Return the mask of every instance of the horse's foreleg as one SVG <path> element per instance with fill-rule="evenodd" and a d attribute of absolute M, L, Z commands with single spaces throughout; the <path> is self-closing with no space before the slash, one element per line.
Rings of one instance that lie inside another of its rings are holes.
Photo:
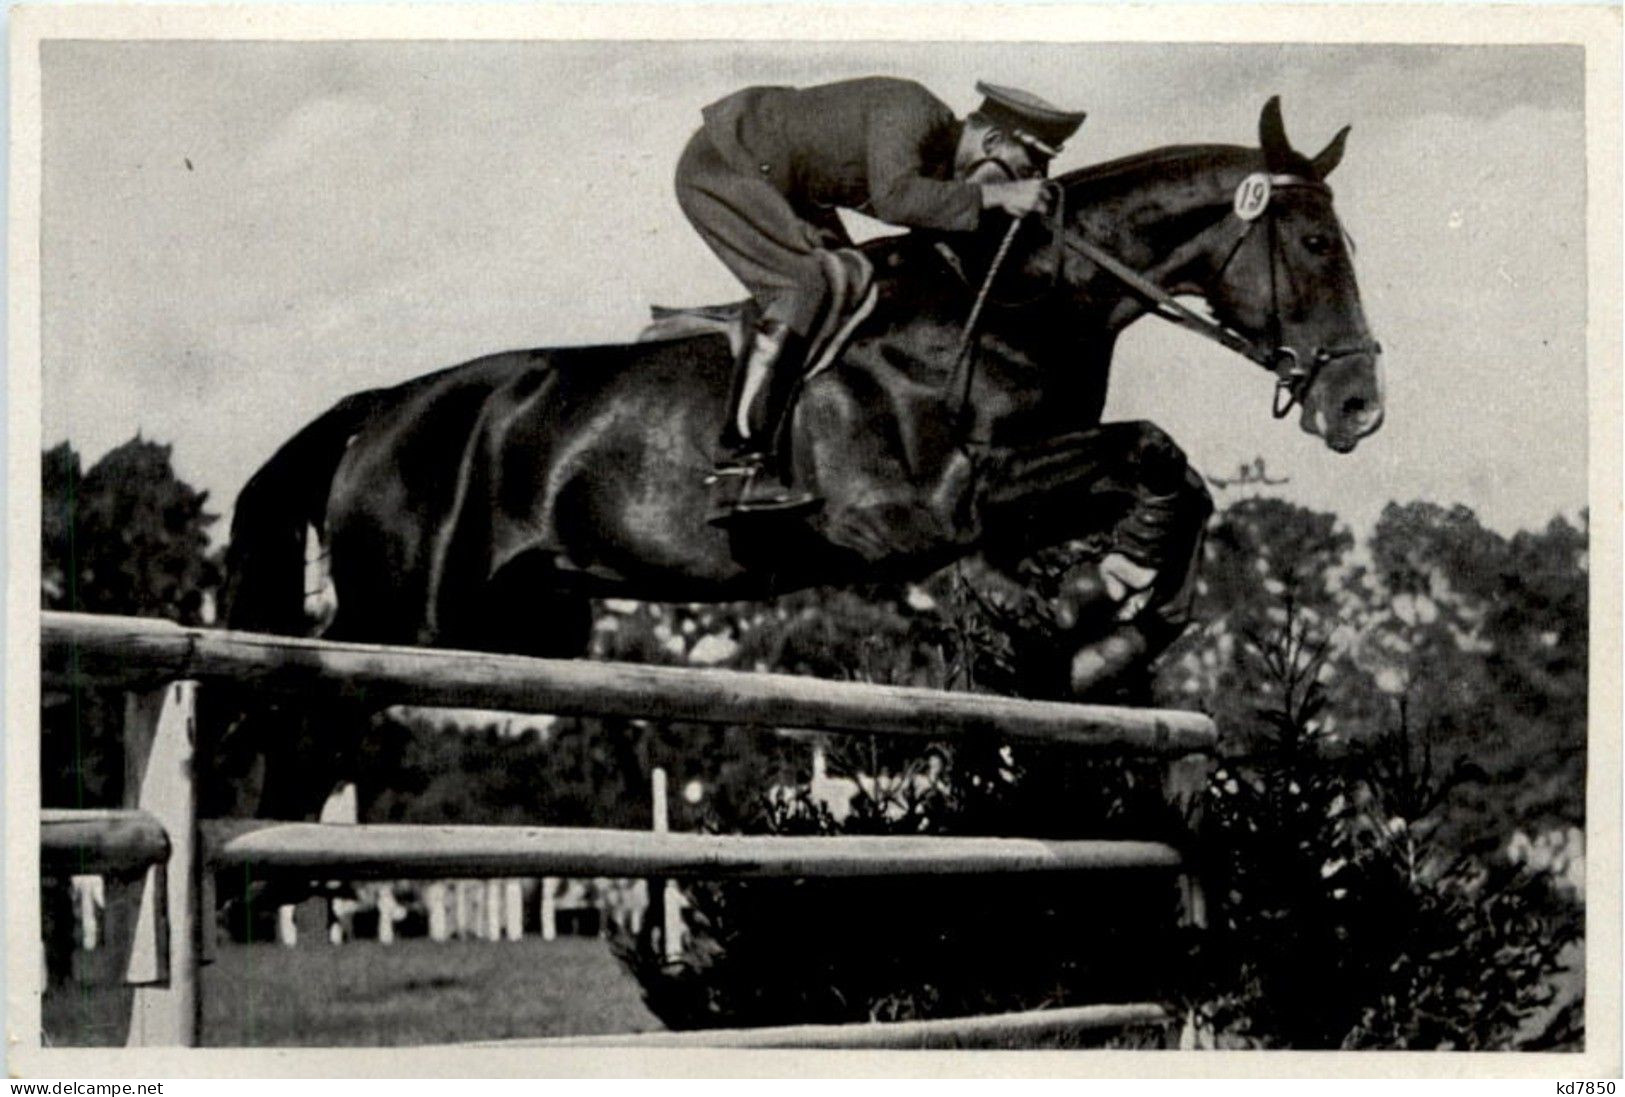
<path fill-rule="evenodd" d="M 1164 527 L 1159 550 L 1167 562 L 1156 571 L 1142 610 L 1112 624 L 1104 634 L 1080 647 L 1072 656 L 1068 673 L 1069 688 L 1076 696 L 1118 679 L 1126 670 L 1149 661 L 1171 644 L 1191 621 L 1207 520 L 1212 512 L 1212 501 L 1200 476 L 1193 470 L 1186 470 L 1185 488 L 1173 505 L 1178 517 Z M 1098 586 L 1100 582 L 1094 564 L 1082 564 L 1065 585 Z"/>
<path fill-rule="evenodd" d="M 994 552 L 1025 554 L 1099 529 L 1111 532 L 1109 549 L 1158 572 L 1184 554 L 1183 535 L 1193 505 L 1204 504 L 1206 493 L 1197 480 L 1194 495 L 1185 454 L 1164 431 L 1147 421 L 1112 424 L 1055 439 L 1032 448 L 1006 451 L 988 464 L 976 504 L 976 515 L 986 543 Z"/>
<path fill-rule="evenodd" d="M 1117 590 L 1112 602 L 1139 601 L 1145 606 L 1127 620 L 1114 622 L 1074 655 L 1069 675 L 1072 691 L 1078 694 L 1150 658 L 1167 646 L 1189 622 L 1203 533 L 1213 502 L 1199 476 L 1190 468 L 1182 451 L 1161 429 L 1145 421 L 1109 425 L 1054 440 L 1036 449 L 1005 454 L 990 469 L 976 510 L 991 554 L 1008 558 L 1024 556 L 1042 547 L 1087 535 L 1104 533 L 1108 550 L 1132 562 L 1125 575 L 1153 574 L 1148 593 L 1138 599 L 1132 589 Z M 1108 583 L 1091 562 L 1067 583 L 1071 601 L 1103 601 Z M 1073 605 L 1071 617 L 1092 616 Z"/>

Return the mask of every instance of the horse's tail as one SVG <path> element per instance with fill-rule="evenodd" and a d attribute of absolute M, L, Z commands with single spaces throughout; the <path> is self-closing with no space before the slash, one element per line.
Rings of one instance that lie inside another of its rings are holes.
<path fill-rule="evenodd" d="M 220 618 L 229 628 L 299 635 L 308 630 L 304 604 L 306 534 L 309 527 L 322 528 L 333 476 L 353 435 L 381 403 L 386 390 L 373 390 L 346 397 L 291 438 L 252 476 L 237 497 L 227 552 Z"/>

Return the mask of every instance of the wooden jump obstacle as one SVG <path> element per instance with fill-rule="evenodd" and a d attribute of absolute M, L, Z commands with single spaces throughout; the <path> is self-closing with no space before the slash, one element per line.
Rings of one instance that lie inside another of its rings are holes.
<path fill-rule="evenodd" d="M 128 1045 L 197 1046 L 199 1035 L 198 965 L 209 948 L 213 869 L 241 865 L 258 874 L 292 873 L 325 879 L 460 876 L 796 877 L 1178 870 L 1181 855 L 1160 842 L 941 837 L 753 837 L 536 827 L 339 825 L 197 818 L 193 752 L 196 689 L 212 685 L 276 695 L 364 697 L 379 707 L 401 704 L 567 715 L 591 715 L 846 732 L 1062 743 L 1084 749 L 1177 757 L 1210 749 L 1217 737 L 1209 717 L 1196 713 L 1045 702 L 754 673 L 558 660 L 318 641 L 185 627 L 154 620 L 45 612 L 41 624 L 42 677 L 51 688 L 120 687 L 126 689 L 126 810 L 42 812 L 42 870 L 48 873 L 106 873 L 137 882 L 109 905 L 109 939 L 132 995 Z M 571 1038 L 570 1044 L 674 1046 L 887 1047 L 964 1046 L 1169 1019 L 1155 1004 L 1129 1004 L 925 1022 Z"/>
<path fill-rule="evenodd" d="M 871 877 L 904 874 L 1042 872 L 1179 867 L 1179 854 L 1164 843 L 1128 841 L 1043 841 L 1034 839 L 853 836 L 849 838 L 707 835 L 578 828 L 400 824 L 343 826 L 255 821 L 204 827 L 211 862 L 222 867 L 251 867 L 256 875 L 293 871 L 302 875 L 395 878 L 534 876 L 606 876 L 645 878 Z"/>
<path fill-rule="evenodd" d="M 1100 1030 L 1118 1030 L 1131 1025 L 1153 1025 L 1167 1022 L 1166 1010 L 1155 1004 L 1134 1003 L 1117 1005 L 1097 1005 L 924 1021 L 800 1025 L 751 1028 L 504 1040 L 476 1046 L 511 1047 L 597 1047 L 871 1049 L 921 1049 L 1010 1048 L 1014 1043 Z"/>

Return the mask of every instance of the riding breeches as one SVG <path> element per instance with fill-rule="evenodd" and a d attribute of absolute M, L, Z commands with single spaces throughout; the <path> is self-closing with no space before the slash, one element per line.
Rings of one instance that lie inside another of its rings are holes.
<path fill-rule="evenodd" d="M 727 163 L 703 128 L 692 137 L 677 164 L 675 186 L 679 206 L 701 237 L 756 299 L 765 319 L 783 323 L 800 336 L 810 337 L 830 289 L 816 251 L 847 243 L 833 210 L 817 224 L 800 214 L 782 192 L 768 179 L 745 173 Z"/>

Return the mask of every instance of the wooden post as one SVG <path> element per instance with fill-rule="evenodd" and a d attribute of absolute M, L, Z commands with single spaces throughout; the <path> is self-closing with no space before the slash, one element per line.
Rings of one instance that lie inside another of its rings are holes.
<path fill-rule="evenodd" d="M 103 876 L 77 875 L 70 878 L 70 883 L 79 931 L 79 947 L 87 952 L 97 950 L 101 938 L 102 911 L 105 905 L 105 886 Z"/>
<path fill-rule="evenodd" d="M 649 878 L 645 880 L 646 908 L 642 931 L 651 942 L 658 941 L 662 956 L 668 956 L 664 935 L 665 919 L 665 879 Z M 652 833 L 663 834 L 669 830 L 669 820 L 667 800 L 666 773 L 662 767 L 654 767 L 651 772 Z"/>
<path fill-rule="evenodd" d="M 656 833 L 669 833 L 669 811 L 667 774 L 663 767 L 654 767 L 651 772 L 652 812 L 653 821 L 652 830 Z"/>
<path fill-rule="evenodd" d="M 1164 795 L 1184 816 L 1189 817 L 1193 811 L 1200 811 L 1203 797 L 1216 764 L 1212 756 L 1205 754 L 1189 754 L 1166 762 L 1163 773 Z M 1181 925 L 1201 929 L 1207 926 L 1207 911 L 1205 894 L 1198 866 L 1187 863 L 1177 879 L 1178 898 L 1180 906 L 1179 919 Z"/>
<path fill-rule="evenodd" d="M 504 934 L 504 881 L 497 878 L 490 878 L 484 881 L 483 894 L 483 929 L 482 936 L 489 941 L 502 941 Z"/>
<path fill-rule="evenodd" d="M 423 895 L 428 917 L 428 933 L 431 941 L 442 942 L 448 940 L 451 935 L 447 910 L 448 900 L 446 882 L 436 881 L 426 885 Z"/>
<path fill-rule="evenodd" d="M 395 922 L 402 907 L 395 895 L 393 884 L 385 883 L 378 890 L 377 903 L 378 921 L 377 940 L 384 945 L 393 944 L 395 937 Z"/>
<path fill-rule="evenodd" d="M 199 863 L 199 898 L 200 926 L 198 962 L 201 967 L 216 963 L 219 944 L 218 940 L 221 930 L 217 915 L 219 908 L 214 871 L 208 862 L 206 847 L 202 847 L 200 836 Z M 202 1006 L 200 1002 L 198 1009 L 200 1018 Z M 198 984 L 201 989 L 201 973 Z"/>
<path fill-rule="evenodd" d="M 454 884 L 455 904 L 454 927 L 454 936 L 461 941 L 470 938 L 473 923 L 471 881 L 459 878 Z"/>
<path fill-rule="evenodd" d="M 681 958 L 681 939 L 682 929 L 679 894 L 675 881 L 669 878 L 650 882 L 651 917 L 654 925 L 659 928 L 663 955 L 667 962 L 674 962 Z M 669 791 L 667 774 L 663 767 L 654 767 L 651 774 L 653 809 L 653 832 L 659 834 L 669 833 Z"/>
<path fill-rule="evenodd" d="M 316 939 L 324 939 L 333 945 L 343 944 L 348 938 L 349 922 L 340 912 L 340 903 L 346 900 L 313 898 L 302 903 L 299 914 L 311 923 Z M 318 821 L 323 824 L 346 826 L 359 824 L 357 787 L 353 782 L 343 782 L 336 785 L 329 794 L 318 814 Z"/>
<path fill-rule="evenodd" d="M 280 904 L 277 909 L 277 940 L 280 945 L 291 948 L 296 946 L 298 941 L 298 925 L 296 917 L 296 906 L 292 904 Z"/>
<path fill-rule="evenodd" d="M 556 914 L 556 893 L 558 882 L 558 877 L 547 876 L 542 878 L 540 890 L 540 933 L 543 941 L 553 941 L 557 937 Z"/>
<path fill-rule="evenodd" d="M 310 897 L 288 907 L 293 928 L 292 945 L 304 942 L 306 947 L 320 944 L 328 940 L 329 905 L 327 900 L 320 897 Z"/>
<path fill-rule="evenodd" d="M 523 882 L 515 877 L 502 881 L 503 891 L 503 938 L 510 941 L 517 941 L 523 938 L 524 921 L 523 914 Z"/>
<path fill-rule="evenodd" d="M 198 966 L 203 918 L 213 913 L 203 911 L 198 855 L 194 763 L 196 682 L 186 681 L 127 696 L 125 716 L 125 806 L 145 810 L 158 820 L 170 838 L 170 862 L 147 871 L 142 887 L 123 889 L 122 904 L 134 903 L 133 936 L 130 942 L 124 981 L 134 987 L 126 1046 L 196 1046 L 198 1042 Z"/>

